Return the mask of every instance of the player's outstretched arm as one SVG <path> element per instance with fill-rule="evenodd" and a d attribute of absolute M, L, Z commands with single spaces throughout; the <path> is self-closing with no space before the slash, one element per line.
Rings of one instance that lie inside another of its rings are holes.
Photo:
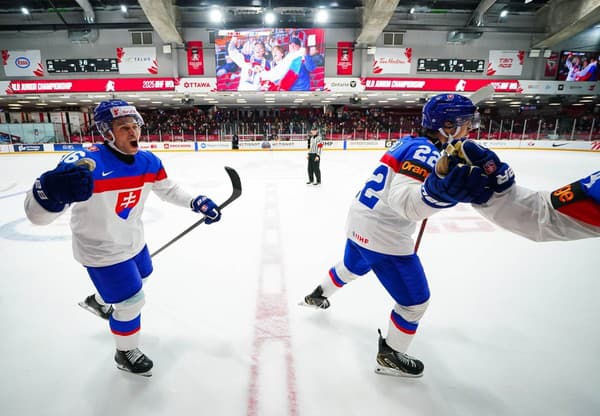
<path fill-rule="evenodd" d="M 25 209 L 27 216 L 32 223 L 39 225 L 44 225 L 48 224 L 58 217 L 70 203 L 85 201 L 91 197 L 93 192 L 93 175 L 88 166 L 64 162 L 59 164 L 57 168 L 46 172 L 36 179 L 32 189 L 27 193 L 25 201 Z"/>
<path fill-rule="evenodd" d="M 535 191 L 516 185 L 514 172 L 506 163 L 501 161 L 494 152 L 469 140 L 463 142 L 459 152 L 459 157 L 464 158 L 466 162 L 482 168 L 490 178 L 494 194 L 492 198 L 482 204 L 473 204 L 476 210 L 483 216 L 500 227 L 534 241 L 567 241 L 600 236 L 600 171 L 551 192 Z"/>

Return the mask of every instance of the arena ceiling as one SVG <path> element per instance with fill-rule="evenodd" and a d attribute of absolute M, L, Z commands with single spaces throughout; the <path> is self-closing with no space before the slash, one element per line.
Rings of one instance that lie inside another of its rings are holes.
<path fill-rule="evenodd" d="M 182 28 L 203 28 L 207 29 L 264 27 L 263 14 L 269 8 L 278 15 L 278 27 L 359 28 L 356 45 L 359 49 L 374 45 L 382 31 L 441 30 L 465 32 L 528 33 L 532 35 L 532 48 L 549 48 L 562 41 L 585 32 L 600 23 L 600 0 L 396 0 L 324 1 L 306 0 L 302 2 L 275 0 L 220 1 L 172 0 L 0 0 L 0 34 L 25 32 L 94 29 L 152 29 L 157 33 L 156 46 L 167 43 L 183 48 Z M 326 94 L 321 92 L 283 93 L 270 94 L 233 92 L 191 96 L 195 105 L 260 106 L 319 106 L 324 104 L 347 105 L 353 97 L 352 93 Z M 46 108 L 92 105 L 108 96 L 101 94 L 73 94 L 69 96 L 56 95 L 1 98 L 1 105 L 18 101 L 23 107 Z M 361 94 L 360 106 L 420 106 L 427 93 L 403 93 L 370 92 Z M 124 98 L 142 107 L 165 107 L 176 108 L 182 105 L 183 94 L 163 93 L 126 94 Z M 218 6 L 223 12 L 223 20 L 219 23 L 211 22 L 208 17 L 210 9 Z M 317 10 L 325 8 L 330 15 L 326 22 L 316 23 L 314 19 Z M 504 18 L 499 16 L 504 9 L 510 13 Z M 22 14 L 22 8 L 27 8 L 29 15 Z M 123 12 L 120 6 L 127 6 L 127 11 Z"/>

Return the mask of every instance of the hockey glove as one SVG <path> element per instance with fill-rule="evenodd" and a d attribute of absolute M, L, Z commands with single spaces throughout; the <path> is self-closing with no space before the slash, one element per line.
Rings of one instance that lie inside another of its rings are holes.
<path fill-rule="evenodd" d="M 205 223 L 210 224 L 219 221 L 221 218 L 221 213 L 217 205 L 209 198 L 202 195 L 200 195 L 191 201 L 191 209 L 195 212 L 201 213 L 206 216 Z"/>
<path fill-rule="evenodd" d="M 33 195 L 37 202 L 45 209 L 51 212 L 59 212 L 63 210 L 66 204 L 88 200 L 92 196 L 93 190 L 93 173 L 85 166 L 79 166 L 72 164 L 61 163 L 58 167 L 41 175 L 35 182 L 33 188 Z"/>
<path fill-rule="evenodd" d="M 453 206 L 460 202 L 476 203 L 479 204 L 486 202 L 492 196 L 493 191 L 490 186 L 490 180 L 481 169 L 475 166 L 458 165 L 453 167 L 447 175 L 442 178 L 435 173 L 431 173 L 427 178 L 421 188 L 422 199 L 427 204 L 436 208 L 448 208 Z"/>
<path fill-rule="evenodd" d="M 491 185 L 494 192 L 501 193 L 510 188 L 515 182 L 515 176 L 511 167 L 507 164 L 500 161 L 496 153 L 482 146 L 471 140 L 465 140 L 462 144 L 462 150 L 461 155 L 468 163 L 479 167 L 484 170 L 487 175 L 491 178 Z"/>

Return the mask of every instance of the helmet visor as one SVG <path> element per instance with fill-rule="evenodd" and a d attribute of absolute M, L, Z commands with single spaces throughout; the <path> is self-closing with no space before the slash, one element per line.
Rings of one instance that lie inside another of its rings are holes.
<path fill-rule="evenodd" d="M 470 122 L 469 129 L 478 129 L 481 123 L 481 117 L 479 112 L 476 111 L 473 113 L 462 115 L 458 115 L 451 120 L 444 121 L 444 128 L 460 128 Z"/>

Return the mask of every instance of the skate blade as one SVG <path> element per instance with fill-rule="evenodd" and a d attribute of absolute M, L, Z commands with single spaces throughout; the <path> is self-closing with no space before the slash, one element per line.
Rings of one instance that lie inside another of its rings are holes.
<path fill-rule="evenodd" d="M 103 319 L 108 320 L 107 318 L 101 315 L 94 309 L 90 307 L 83 301 L 82 301 L 78 303 L 79 306 L 97 316 Z"/>
<path fill-rule="evenodd" d="M 327 309 L 328 308 L 324 308 L 314 305 L 308 304 L 304 301 L 303 300 L 297 303 L 299 304 L 297 305 L 312 309 L 323 310 Z"/>
<path fill-rule="evenodd" d="M 131 371 L 124 366 L 117 364 L 117 368 L 120 370 L 133 375 L 145 377 L 151 377 L 152 375 L 152 371 L 150 370 L 146 372 L 139 373 L 135 373 Z"/>
<path fill-rule="evenodd" d="M 384 367 L 380 365 L 376 365 L 375 369 L 374 370 L 376 374 L 391 376 L 407 378 L 418 378 L 422 377 L 423 373 L 415 375 L 399 371 L 388 367 Z"/>

